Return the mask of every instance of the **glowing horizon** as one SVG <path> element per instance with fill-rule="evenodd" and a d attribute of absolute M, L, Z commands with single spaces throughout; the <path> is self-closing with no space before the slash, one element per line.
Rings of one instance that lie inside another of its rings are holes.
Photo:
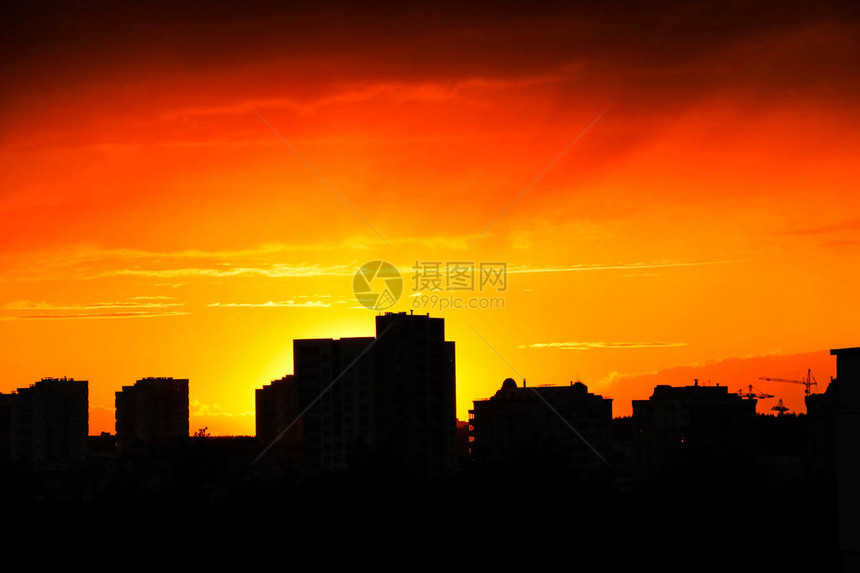
<path fill-rule="evenodd" d="M 180 8 L 120 6 L 79 14 L 63 4 L 38 12 L 22 3 L 9 12 L 15 29 L 6 34 L 0 132 L 0 338 L 6 350 L 0 373 L 0 392 L 9 392 L 51 375 L 90 380 L 90 434 L 113 430 L 113 392 L 148 375 L 190 379 L 192 431 L 205 425 L 212 434 L 254 434 L 254 390 L 292 371 L 292 339 L 374 336 L 373 312 L 359 305 L 352 291 L 353 275 L 366 261 L 387 260 L 403 274 L 406 291 L 391 311 L 427 312 L 446 319 L 446 338 L 457 343 L 457 417 L 465 420 L 472 401 L 489 397 L 508 376 L 551 385 L 581 379 L 591 391 L 614 399 L 614 416 L 629 414 L 630 400 L 650 397 L 654 382 L 691 383 L 694 377 L 738 389 L 751 384 L 783 399 L 792 412 L 804 412 L 802 386 L 759 381 L 760 376 L 799 379 L 811 368 L 822 392 L 836 368 L 828 349 L 860 345 L 858 290 L 860 247 L 856 22 L 836 6 L 811 8 L 798 3 L 765 3 L 754 11 L 715 2 L 678 8 L 548 6 L 528 13 L 506 6 L 354 9 L 271 8 L 248 2 L 240 13 L 191 3 Z M 508 273 L 502 309 L 415 308 L 411 270 L 418 261 L 505 262 Z"/>

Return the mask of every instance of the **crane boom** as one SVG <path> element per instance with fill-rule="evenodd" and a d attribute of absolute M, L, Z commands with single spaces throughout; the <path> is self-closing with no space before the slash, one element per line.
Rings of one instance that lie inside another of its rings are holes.
<path fill-rule="evenodd" d="M 805 386 L 805 396 L 809 396 L 811 392 L 811 386 L 817 385 L 817 382 L 811 373 L 811 369 L 808 369 L 806 380 L 799 380 L 765 377 L 761 377 L 758 379 L 765 381 L 792 383 L 801 384 Z"/>
<path fill-rule="evenodd" d="M 745 393 L 743 389 L 739 389 L 738 393 L 742 398 L 753 399 L 761 399 L 772 398 L 773 395 L 765 393 L 760 390 L 752 385 L 748 385 L 748 389 Z"/>

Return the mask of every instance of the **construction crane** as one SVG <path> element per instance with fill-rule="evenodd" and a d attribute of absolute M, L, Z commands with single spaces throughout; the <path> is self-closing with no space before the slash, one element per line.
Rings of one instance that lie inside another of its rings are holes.
<path fill-rule="evenodd" d="M 805 380 L 797 380 L 777 378 L 761 377 L 760 376 L 759 380 L 791 383 L 801 384 L 805 386 L 805 396 L 808 397 L 811 393 L 811 386 L 817 385 L 817 382 L 811 373 L 811 369 L 808 369 L 807 376 Z"/>
<path fill-rule="evenodd" d="M 772 407 L 771 410 L 777 412 L 777 415 L 783 415 L 786 411 L 790 410 L 785 406 L 784 406 L 782 398 L 780 398 L 777 406 Z"/>
<path fill-rule="evenodd" d="M 762 399 L 771 398 L 774 396 L 763 392 L 757 388 L 750 384 L 747 388 L 746 392 L 742 389 L 738 390 L 738 395 L 743 398 L 748 399 Z"/>

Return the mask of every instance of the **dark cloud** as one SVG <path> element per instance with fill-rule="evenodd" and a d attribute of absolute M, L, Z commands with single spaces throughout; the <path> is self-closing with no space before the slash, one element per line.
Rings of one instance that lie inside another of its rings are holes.
<path fill-rule="evenodd" d="M 502 75 L 539 73 L 575 60 L 649 72 L 695 68 L 692 62 L 740 60 L 755 63 L 790 37 L 812 30 L 846 30 L 843 40 L 831 34 L 808 58 L 825 66 L 822 51 L 829 48 L 856 62 L 856 3 L 762 2 L 702 2 L 654 5 L 639 2 L 521 3 L 437 3 L 421 7 L 399 2 L 301 6 L 294 3 L 244 1 L 231 3 L 204 2 L 76 3 L 6 2 L 3 35 L 4 61 L 16 74 L 75 73 L 100 66 L 114 74 L 137 73 L 150 61 L 176 69 L 207 68 L 266 62 L 288 63 L 299 68 L 312 61 L 321 76 L 333 74 L 343 77 L 389 76 Z M 795 66 L 808 68 L 808 62 L 794 62 Z"/>
<path fill-rule="evenodd" d="M 0 90 L 0 121 L 11 122 L 15 116 L 33 116 L 60 97 L 71 114 L 78 104 L 113 106 L 130 99 L 163 109 L 183 98 L 204 105 L 222 104 L 225 98 L 284 96 L 313 99 L 344 83 L 383 81 L 454 81 L 465 78 L 521 78 L 569 72 L 571 80 L 556 87 L 558 98 L 589 97 L 645 107 L 683 104 L 717 92 L 760 102 L 797 98 L 853 101 L 859 84 L 855 72 L 860 66 L 856 2 L 809 3 L 796 0 L 757 2 L 697 2 L 653 5 L 645 2 L 446 3 L 418 6 L 396 2 L 303 5 L 279 2 L 35 2 L 19 0 L 5 3 L 0 28 L 3 86 Z"/>

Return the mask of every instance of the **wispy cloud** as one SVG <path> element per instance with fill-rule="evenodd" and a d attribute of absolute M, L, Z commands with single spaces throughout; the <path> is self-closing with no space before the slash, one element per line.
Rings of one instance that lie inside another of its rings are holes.
<path fill-rule="evenodd" d="M 154 251 L 131 249 L 106 249 L 83 245 L 71 246 L 37 254 L 40 262 L 37 268 L 23 261 L 8 261 L 7 271 L 0 280 L 53 280 L 57 278 L 87 280 L 115 277 L 140 277 L 165 279 L 157 285 L 175 287 L 194 279 L 242 277 L 289 278 L 332 276 L 352 276 L 368 255 L 358 253 L 384 247 L 384 243 L 376 239 L 361 238 L 349 241 L 300 245 L 268 244 L 253 248 L 232 250 L 202 250 Z M 445 237 L 435 236 L 402 238 L 396 241 L 397 246 L 437 248 L 456 250 L 465 248 L 471 235 Z M 348 263 L 327 265 L 305 262 L 316 258 L 320 251 L 353 252 L 357 257 Z M 132 300 L 149 300 L 155 302 L 168 298 L 140 297 Z"/>
<path fill-rule="evenodd" d="M 704 266 L 746 262 L 750 259 L 728 259 L 724 260 L 690 261 L 658 261 L 600 264 L 551 265 L 547 266 L 517 265 L 506 264 L 506 274 L 530 274 L 563 273 L 620 270 L 632 271 L 649 270 L 665 268 L 676 268 Z M 399 267 L 399 271 L 403 274 L 408 274 L 416 272 L 415 267 Z M 449 272 L 445 261 L 440 260 L 441 266 L 439 271 L 443 277 Z M 655 273 L 638 273 L 624 276 L 659 276 Z M 478 268 L 482 261 L 470 261 Z M 496 261 L 494 265 L 505 263 Z M 417 293 L 410 296 L 416 296 L 422 293 Z"/>
<path fill-rule="evenodd" d="M 116 269 L 99 273 L 98 277 L 113 276 L 136 276 L 166 278 L 184 277 L 213 278 L 223 278 L 245 276 L 256 276 L 270 278 L 292 278 L 326 276 L 353 276 L 360 265 L 357 260 L 349 264 L 331 265 L 312 265 L 275 263 L 271 264 L 232 266 L 224 265 L 217 268 L 193 267 L 158 269 L 148 268 L 126 269 Z M 507 266 L 507 273 L 512 274 L 547 273 L 560 273 L 619 270 L 640 270 L 668 268 L 704 266 L 745 262 L 745 258 L 736 260 L 639 262 L 611 264 L 593 264 L 546 266 Z M 413 267 L 399 267 L 400 273 L 405 274 L 414 272 Z"/>
<path fill-rule="evenodd" d="M 679 347 L 688 345 L 686 343 L 672 342 L 552 342 L 550 343 L 537 343 L 525 345 L 520 345 L 519 348 L 551 349 L 568 350 L 612 349 L 658 348 Z"/>
<path fill-rule="evenodd" d="M 171 297 L 137 297 L 123 301 L 92 302 L 76 303 L 56 303 L 43 301 L 37 302 L 22 300 L 10 302 L 1 307 L 12 314 L 0 317 L 0 320 L 28 320 L 37 319 L 48 320 L 71 319 L 110 319 L 133 318 L 149 318 L 186 315 L 190 313 L 174 309 L 185 306 L 184 302 L 167 302 Z M 39 314 L 21 314 L 19 313 L 37 311 Z"/>
<path fill-rule="evenodd" d="M 291 278 L 353 276 L 358 268 L 372 255 L 358 252 L 381 248 L 385 245 L 379 240 L 363 238 L 358 240 L 327 244 L 297 245 L 267 244 L 255 248 L 232 250 L 211 250 L 152 251 L 129 249 L 104 249 L 81 245 L 64 248 L 38 254 L 40 264 L 36 267 L 23 261 L 9 261 L 0 281 L 29 280 L 90 280 L 115 277 L 139 277 L 159 279 L 158 285 L 175 287 L 197 279 L 224 279 L 234 277 Z M 666 260 L 592 264 L 542 265 L 507 265 L 508 274 L 589 272 L 618 270 L 637 271 L 681 267 L 691 267 L 745 262 L 750 259 L 688 261 Z M 427 248 L 457 251 L 465 250 L 476 235 L 409 237 L 392 241 L 393 246 L 408 248 Z M 356 253 L 355 259 L 343 264 L 323 264 L 304 262 L 318 258 L 315 252 L 322 250 Z M 168 302 L 170 297 L 142 296 L 128 300 L 155 303 Z M 398 268 L 403 275 L 413 272 L 412 265 Z M 441 262 L 452 257 L 439 256 Z"/>
<path fill-rule="evenodd" d="M 232 308 L 272 308 L 287 307 L 310 308 L 330 307 L 333 302 L 320 300 L 309 300 L 303 301 L 287 300 L 285 301 L 270 301 L 263 303 L 225 303 L 217 302 L 206 305 L 209 307 Z"/>
<path fill-rule="evenodd" d="M 358 267 L 358 263 L 347 265 L 313 265 L 273 263 L 250 266 L 246 265 L 238 266 L 224 266 L 220 268 L 192 267 L 162 268 L 136 268 L 116 269 L 99 272 L 93 278 L 116 276 L 130 276 L 164 278 L 188 277 L 193 278 L 223 278 L 245 276 L 255 276 L 271 278 L 289 278 L 331 276 L 352 276 Z"/>
<path fill-rule="evenodd" d="M 97 302 L 89 303 L 59 303 L 35 302 L 24 300 L 7 303 L 3 308 L 7 310 L 22 311 L 36 310 L 41 311 L 49 311 L 72 310 L 76 311 L 93 310 L 124 309 L 161 309 L 173 307 L 184 306 L 182 302 L 144 302 L 148 300 L 167 300 L 171 297 L 135 297 L 126 301 Z"/>
<path fill-rule="evenodd" d="M 860 229 L 860 218 L 855 218 L 841 221 L 831 224 L 799 229 L 777 231 L 775 234 L 780 235 L 813 235 L 835 233 L 846 231 L 855 231 Z"/>
<path fill-rule="evenodd" d="M 40 319 L 46 320 L 63 319 L 117 319 L 140 318 L 152 318 L 187 315 L 191 313 L 185 312 L 168 311 L 170 312 L 125 312 L 101 313 L 52 314 L 28 315 L 9 317 L 3 317 L 3 320 L 17 320 Z"/>
<path fill-rule="evenodd" d="M 165 120 L 173 120 L 182 117 L 216 116 L 252 114 L 255 109 L 273 110 L 278 109 L 289 110 L 299 115 L 311 115 L 324 108 L 334 105 L 378 101 L 383 101 L 396 105 L 416 102 L 433 103 L 442 103 L 466 96 L 498 91 L 522 89 L 532 86 L 562 81 L 581 75 L 581 70 L 568 66 L 550 74 L 503 78 L 477 77 L 451 81 L 395 82 L 368 82 L 339 85 L 330 94 L 305 101 L 289 98 L 269 98 L 247 99 L 217 106 L 185 108 L 168 112 L 162 116 Z"/>
<path fill-rule="evenodd" d="M 291 258 L 315 258 L 314 253 L 322 250 L 345 251 L 351 245 L 338 243 L 298 245 L 268 244 L 254 248 L 233 250 L 199 250 L 155 251 L 132 249 L 108 249 L 82 245 L 75 245 L 27 254 L 26 258 L 8 253 L 2 265 L 6 271 L 0 280 L 52 280 L 57 278 L 81 280 L 115 276 L 135 276 L 162 277 L 167 279 L 205 277 L 223 277 L 247 275 L 266 276 L 309 276 L 345 272 L 346 264 L 336 268 L 284 260 L 289 253 Z M 161 286 L 177 287 L 185 283 L 171 280 L 157 283 Z M 362 243 L 357 249 L 364 249 L 375 245 Z M 39 266 L 31 265 L 34 258 L 39 260 Z"/>
<path fill-rule="evenodd" d="M 209 404 L 203 403 L 197 400 L 193 400 L 190 405 L 191 405 L 190 417 L 211 417 L 215 416 L 220 417 L 228 417 L 232 418 L 237 417 L 245 417 L 254 415 L 254 411 L 230 412 L 224 410 L 220 404 Z"/>
<path fill-rule="evenodd" d="M 129 300 L 173 300 L 176 298 L 171 296 L 157 295 L 159 296 L 143 296 L 129 297 Z"/>
<path fill-rule="evenodd" d="M 665 268 L 688 267 L 715 265 L 746 262 L 750 259 L 727 259 L 725 260 L 685 261 L 672 261 L 668 260 L 662 261 L 638 262 L 606 264 L 583 264 L 560 266 L 508 266 L 507 274 L 518 273 L 526 274 L 531 273 L 558 273 L 615 270 L 641 270 Z"/>

